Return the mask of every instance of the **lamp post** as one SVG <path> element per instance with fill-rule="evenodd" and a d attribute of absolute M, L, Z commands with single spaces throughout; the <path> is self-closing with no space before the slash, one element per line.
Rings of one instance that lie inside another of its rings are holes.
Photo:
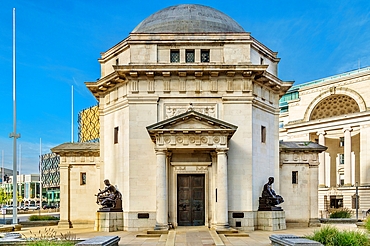
<path fill-rule="evenodd" d="M 355 183 L 356 191 L 356 221 L 358 221 L 358 182 Z"/>

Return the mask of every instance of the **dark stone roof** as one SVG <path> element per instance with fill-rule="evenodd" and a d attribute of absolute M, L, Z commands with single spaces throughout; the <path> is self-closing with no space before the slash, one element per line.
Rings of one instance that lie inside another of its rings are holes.
<path fill-rule="evenodd" d="M 131 33 L 221 33 L 238 33 L 245 32 L 243 28 L 235 21 L 227 15 L 213 8 L 196 4 L 183 4 L 179 5 L 168 7 L 157 12 L 144 19 Z"/>
<path fill-rule="evenodd" d="M 100 147 L 100 145 L 99 143 L 95 143 L 86 142 L 82 143 L 64 143 L 53 148 L 50 150 L 54 153 L 71 152 L 88 152 L 92 151 L 94 152 L 99 151 Z"/>
<path fill-rule="evenodd" d="M 320 152 L 324 151 L 328 148 L 325 146 L 321 145 L 314 142 L 308 141 L 280 141 L 279 144 L 280 151 L 303 151 Z"/>

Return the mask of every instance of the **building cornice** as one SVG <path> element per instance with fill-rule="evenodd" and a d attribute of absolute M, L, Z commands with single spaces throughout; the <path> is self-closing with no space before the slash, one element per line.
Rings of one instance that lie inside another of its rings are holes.
<path fill-rule="evenodd" d="M 233 78 L 239 77 L 252 80 L 279 93 L 280 97 L 292 86 L 293 82 L 285 82 L 270 73 L 266 71 L 268 65 L 250 65 L 252 64 L 236 65 L 210 64 L 199 63 L 201 64 L 148 64 L 126 65 L 117 65 L 113 66 L 114 72 L 94 82 L 87 82 L 85 83 L 87 87 L 94 95 L 98 99 L 100 94 L 104 94 L 114 88 L 117 84 L 126 83 L 130 80 L 149 79 L 159 79 L 161 76 L 163 80 L 172 77 L 184 78 L 188 77 L 200 79 L 206 78 L 207 79 L 211 78 L 215 79 L 220 77 Z"/>

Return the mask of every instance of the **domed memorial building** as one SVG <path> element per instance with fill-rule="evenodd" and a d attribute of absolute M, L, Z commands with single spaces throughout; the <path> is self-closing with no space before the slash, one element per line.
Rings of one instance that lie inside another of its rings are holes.
<path fill-rule="evenodd" d="M 63 144 L 51 150 L 61 155 L 61 218 L 59 226 L 77 226 L 81 223 L 90 223 L 99 228 L 100 219 L 95 194 L 104 186 L 103 182 L 106 178 L 122 193 L 122 211 L 115 228 L 121 230 L 167 229 L 169 224 L 175 227 L 198 225 L 219 228 L 238 227 L 244 230 L 256 230 L 259 199 L 264 185 L 270 176 L 275 178 L 274 188 L 278 194 L 280 185 L 279 148 L 279 99 L 294 83 L 282 81 L 277 76 L 279 59 L 277 54 L 255 39 L 234 20 L 220 11 L 202 5 L 186 4 L 166 8 L 151 15 L 140 23 L 127 38 L 101 54 L 101 78 L 94 82 L 87 82 L 86 86 L 99 102 L 100 126 L 100 143 L 85 143 Z"/>

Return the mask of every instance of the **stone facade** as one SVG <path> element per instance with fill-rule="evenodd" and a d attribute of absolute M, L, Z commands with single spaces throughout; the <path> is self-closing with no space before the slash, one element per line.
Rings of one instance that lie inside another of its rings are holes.
<path fill-rule="evenodd" d="M 278 135 L 279 99 L 292 86 L 292 82 L 281 81 L 277 76 L 278 55 L 259 42 L 230 18 L 220 12 L 201 5 L 180 5 L 165 10 L 174 22 L 170 25 L 163 25 L 164 30 L 148 25 L 166 20 L 161 18 L 156 19 L 152 16 L 145 22 L 145 29 L 139 26 L 124 40 L 100 55 L 101 78 L 94 82 L 87 82 L 86 86 L 99 101 L 100 136 L 99 156 L 92 166 L 84 164 L 79 166 L 95 178 L 85 184 L 90 190 L 79 198 L 87 198 L 84 203 L 92 202 L 94 194 L 106 178 L 121 191 L 123 199 L 123 230 L 167 229 L 170 222 L 175 227 L 181 225 L 201 225 L 223 229 L 232 226 L 245 230 L 257 230 L 257 219 L 258 199 L 268 176 L 274 176 L 277 192 L 279 192 L 279 152 Z M 66 157 L 61 165 L 64 207 L 61 206 L 61 220 L 73 224 L 81 218 L 79 212 L 69 203 L 76 198 L 70 180 L 78 176 L 75 172 L 81 172 L 72 161 L 73 157 Z M 212 23 L 213 18 L 226 20 L 218 31 L 202 30 L 177 32 L 178 28 L 183 29 L 185 24 L 193 29 L 192 20 L 202 18 Z M 84 212 L 93 224 L 96 208 L 87 206 Z M 232 215 L 237 213 L 243 215 L 243 220 L 235 221 Z M 212 18 L 202 15 L 202 11 L 213 12 Z M 184 14 L 189 8 L 198 10 Z M 156 30 L 151 33 L 146 30 Z"/>
<path fill-rule="evenodd" d="M 370 134 L 370 112 L 368 106 L 370 102 L 370 93 L 367 89 L 370 79 L 370 68 L 367 67 L 292 87 L 288 93 L 281 99 L 280 130 L 280 139 L 286 141 L 314 141 L 329 148 L 319 155 L 319 216 L 325 217 L 328 207 L 344 207 L 356 210 L 354 205 L 356 184 L 359 188 L 359 209 L 361 217 L 362 210 L 366 211 L 370 206 L 370 182 L 369 177 L 370 173 L 370 151 L 368 141 Z"/>
<path fill-rule="evenodd" d="M 59 165 L 61 178 L 60 183 L 61 202 L 60 203 L 60 221 L 58 225 L 61 228 L 77 227 L 89 225 L 94 226 L 95 214 L 91 211 L 95 211 L 99 208 L 96 204 L 96 199 L 94 196 L 100 187 L 98 180 L 100 180 L 100 160 L 99 143 L 65 143 L 54 148 L 51 150 L 61 156 Z"/>
<path fill-rule="evenodd" d="M 328 148 L 312 142 L 281 142 L 280 144 L 280 179 L 284 181 L 280 183 L 280 192 L 286 202 L 283 205 L 285 212 L 287 224 L 294 227 L 301 226 L 299 227 L 315 226 L 319 224 L 318 215 L 318 174 L 319 160 L 318 155 Z"/>

